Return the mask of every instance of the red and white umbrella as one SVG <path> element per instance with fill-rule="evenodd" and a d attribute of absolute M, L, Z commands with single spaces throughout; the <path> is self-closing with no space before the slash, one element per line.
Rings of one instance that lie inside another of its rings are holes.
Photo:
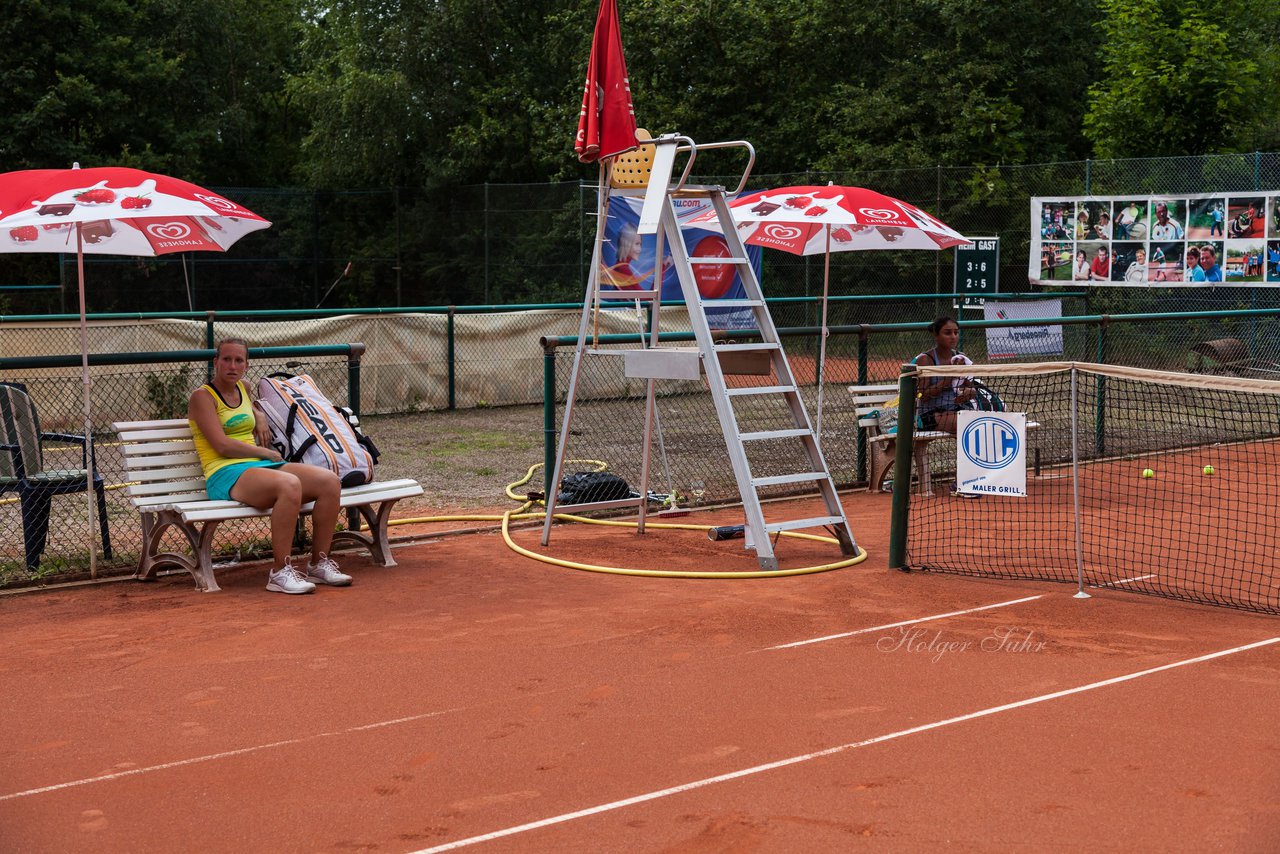
<path fill-rule="evenodd" d="M 825 255 L 822 308 L 822 331 L 817 376 L 818 387 L 817 434 L 821 435 L 825 350 L 827 334 L 827 298 L 829 290 L 829 256 L 832 251 L 864 251 L 915 249 L 940 250 L 971 242 L 961 234 L 919 207 L 865 188 L 831 185 L 781 187 L 742 195 L 728 205 L 745 244 L 779 249 L 798 255 Z M 707 228 L 719 228 L 714 209 L 691 219 L 686 225 Z"/>
<path fill-rule="evenodd" d="M 920 249 L 937 250 L 968 243 L 964 236 L 921 208 L 866 188 L 827 185 L 823 186 L 792 186 L 741 195 L 730 204 L 741 237 L 747 244 L 780 249 L 798 255 L 810 255 L 836 251 Z M 690 220 L 689 224 L 704 226 L 716 222 L 713 211 Z"/>
<path fill-rule="evenodd" d="M 125 167 L 77 168 L 70 169 L 30 170 L 0 174 L 0 252 L 76 253 L 77 257 L 84 415 L 86 440 L 92 435 L 91 402 L 83 256 L 87 254 L 153 256 L 192 251 L 224 251 L 246 234 L 269 227 L 271 223 L 231 200 L 186 181 Z M 88 489 L 91 527 L 94 513 L 93 491 Z M 95 551 L 90 549 L 91 571 L 95 566 Z"/>
<path fill-rule="evenodd" d="M 144 256 L 155 256 L 188 251 L 223 251 L 248 233 L 269 227 L 271 223 L 236 203 L 193 184 L 170 177 L 122 167 L 82 169 L 32 170 L 0 174 L 0 252 L 50 252 Z"/>

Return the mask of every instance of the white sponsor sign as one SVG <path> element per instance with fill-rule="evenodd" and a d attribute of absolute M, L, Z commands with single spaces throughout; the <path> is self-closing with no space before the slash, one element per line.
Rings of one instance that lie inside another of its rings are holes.
<path fill-rule="evenodd" d="M 1014 327 L 987 327 L 988 358 L 992 360 L 1012 358 L 1022 356 L 1058 356 L 1063 354 L 1063 334 L 1061 325 L 1035 325 Z M 1061 300 L 1042 300 L 1022 302 L 1012 302 L 988 300 L 984 306 L 984 319 L 989 320 L 1058 317 L 1062 316 Z"/>
<path fill-rule="evenodd" d="M 957 483 L 959 491 L 966 494 L 984 495 L 1026 496 L 1026 413 L 961 410 L 957 415 Z"/>

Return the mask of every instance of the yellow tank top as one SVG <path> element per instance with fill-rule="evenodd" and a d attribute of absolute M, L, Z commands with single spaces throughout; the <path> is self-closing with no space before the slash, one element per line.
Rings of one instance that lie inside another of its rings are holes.
<path fill-rule="evenodd" d="M 225 433 L 229 438 L 254 444 L 253 432 L 255 424 L 255 419 L 249 394 L 243 382 L 238 382 L 241 400 L 239 405 L 235 407 L 229 406 L 212 386 L 207 384 L 201 387 L 214 398 L 217 415 Z M 229 465 L 257 460 L 257 457 L 237 458 L 225 458 L 217 453 L 195 423 L 189 420 L 195 445 L 206 479 L 219 470 Z"/>

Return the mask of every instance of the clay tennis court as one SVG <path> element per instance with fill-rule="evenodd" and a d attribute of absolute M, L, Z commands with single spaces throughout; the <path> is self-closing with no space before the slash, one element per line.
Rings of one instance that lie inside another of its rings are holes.
<path fill-rule="evenodd" d="M 1280 612 L 1280 586 L 1276 555 L 1280 548 L 1272 518 L 1275 482 L 1280 476 L 1280 441 L 1266 440 L 1158 452 L 1137 457 L 1088 461 L 1079 466 L 1081 537 L 1085 584 L 1122 585 L 1129 590 L 1165 595 L 1196 602 L 1246 608 L 1274 614 Z M 955 572 L 1077 583 L 1072 470 L 1059 465 L 1029 477 L 1026 497 L 985 499 L 981 501 L 919 500 L 912 515 L 908 565 Z"/>
<path fill-rule="evenodd" d="M 1077 601 L 1071 585 L 890 571 L 886 563 L 889 496 L 854 493 L 844 501 L 869 560 L 848 570 L 764 581 L 676 580 L 610 576 L 551 567 L 516 555 L 493 533 L 448 536 L 398 548 L 399 567 L 377 568 L 355 555 L 343 562 L 357 583 L 299 598 L 267 594 L 261 567 L 224 570 L 220 594 L 198 594 L 186 575 L 0 597 L 2 703 L 8 732 L 0 757 L 0 847 L 15 851 L 748 851 L 1225 850 L 1267 852 L 1280 849 L 1280 618 L 1100 589 Z M 756 568 L 740 540 L 714 543 L 695 533 L 652 533 L 574 526 L 557 529 L 549 552 L 568 559 L 656 568 Z M 778 548 L 785 566 L 829 561 L 831 547 L 795 541 Z M 537 531 L 521 530 L 516 540 L 536 549 Z"/>

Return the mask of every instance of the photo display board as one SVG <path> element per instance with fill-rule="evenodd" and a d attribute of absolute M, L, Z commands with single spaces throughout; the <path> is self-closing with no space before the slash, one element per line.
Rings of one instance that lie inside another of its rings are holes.
<path fill-rule="evenodd" d="M 1225 286 L 1280 287 L 1280 190 L 1200 195 L 1037 197 L 1031 199 L 1032 238 L 1028 272 L 1030 283 L 1046 285 L 1086 282 L 1089 286 L 1169 287 L 1221 287 Z"/>

